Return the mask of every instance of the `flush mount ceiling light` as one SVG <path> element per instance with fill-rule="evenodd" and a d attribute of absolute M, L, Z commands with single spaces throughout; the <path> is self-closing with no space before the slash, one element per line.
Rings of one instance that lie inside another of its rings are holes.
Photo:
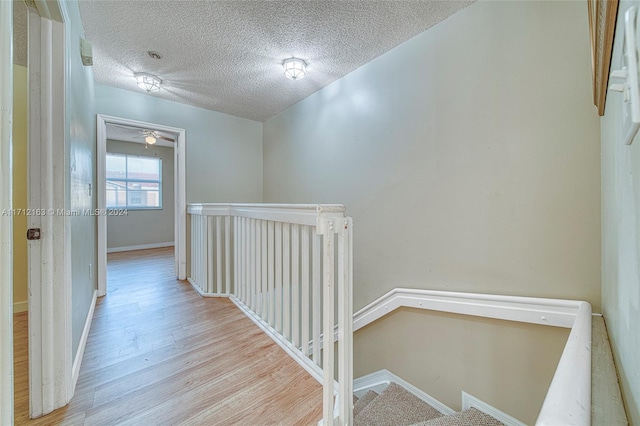
<path fill-rule="evenodd" d="M 162 80 L 155 76 L 147 73 L 134 73 L 137 83 L 137 85 L 141 88 L 147 91 L 147 92 L 158 91 L 162 82 Z"/>
<path fill-rule="evenodd" d="M 306 73 L 306 69 L 307 65 L 305 61 L 299 58 L 291 57 L 291 58 L 284 60 L 282 64 L 284 69 L 284 73 L 286 77 L 295 80 L 304 78 Z"/>

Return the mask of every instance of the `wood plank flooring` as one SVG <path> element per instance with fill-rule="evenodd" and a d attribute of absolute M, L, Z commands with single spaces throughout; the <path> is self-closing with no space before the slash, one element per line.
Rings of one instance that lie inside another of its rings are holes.
<path fill-rule="evenodd" d="M 188 283 L 175 279 L 173 268 L 173 250 L 167 248 L 110 254 L 108 261 L 108 295 L 98 300 L 74 398 L 69 405 L 39 419 L 28 420 L 27 313 L 15 315 L 15 416 L 17 425 L 308 425 L 316 424 L 322 414 L 322 390 L 320 384 L 310 376 L 226 298 L 201 298 Z"/>

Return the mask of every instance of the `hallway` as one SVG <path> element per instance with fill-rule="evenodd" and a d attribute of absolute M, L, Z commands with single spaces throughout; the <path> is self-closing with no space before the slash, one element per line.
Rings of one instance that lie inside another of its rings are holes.
<path fill-rule="evenodd" d="M 74 398 L 68 406 L 40 419 L 27 421 L 28 406 L 22 396 L 26 390 L 16 388 L 16 424 L 123 425 L 127 424 L 206 425 L 238 424 L 249 425 L 295 424 L 306 425 L 315 424 L 321 417 L 322 387 L 289 357 L 226 298 L 201 298 L 187 282 L 175 280 L 173 249 L 155 249 L 141 251 L 110 254 L 108 260 L 108 295 L 98 300 Z M 26 314 L 22 326 L 16 317 L 16 333 L 26 333 Z M 20 371 L 16 371 L 16 383 L 20 383 Z M 25 339 L 16 335 L 16 343 Z"/>

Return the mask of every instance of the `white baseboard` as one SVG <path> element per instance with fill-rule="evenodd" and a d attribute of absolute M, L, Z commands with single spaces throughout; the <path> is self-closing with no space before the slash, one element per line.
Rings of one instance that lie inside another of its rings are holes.
<path fill-rule="evenodd" d="M 85 322 L 84 327 L 79 344 L 73 364 L 72 369 L 72 395 L 75 390 L 79 375 L 81 365 L 93 317 L 98 293 L 96 289 L 94 291 L 90 307 Z"/>
<path fill-rule="evenodd" d="M 354 395 L 360 397 L 369 390 L 373 390 L 380 394 L 391 382 L 395 382 L 417 397 L 437 410 L 444 415 L 454 414 L 456 411 L 452 409 L 436 399 L 399 377 L 387 370 L 383 369 L 378 371 L 354 380 Z"/>
<path fill-rule="evenodd" d="M 472 407 L 493 417 L 507 426 L 525 426 L 525 423 L 521 422 L 498 409 L 475 397 L 462 391 L 462 411 Z"/>
<path fill-rule="evenodd" d="M 27 312 L 28 310 L 28 301 L 24 301 L 22 302 L 17 302 L 13 304 L 13 311 L 14 315 L 16 313 Z"/>
<path fill-rule="evenodd" d="M 107 248 L 107 253 L 123 252 L 128 251 L 140 250 L 157 248 L 170 247 L 175 246 L 174 242 L 164 242 L 162 243 L 157 243 L 138 245 L 119 247 Z"/>
<path fill-rule="evenodd" d="M 187 277 L 187 280 L 198 294 L 202 297 L 224 297 L 228 298 L 233 295 L 232 294 L 226 293 L 209 293 L 203 292 L 199 286 L 189 277 Z"/>

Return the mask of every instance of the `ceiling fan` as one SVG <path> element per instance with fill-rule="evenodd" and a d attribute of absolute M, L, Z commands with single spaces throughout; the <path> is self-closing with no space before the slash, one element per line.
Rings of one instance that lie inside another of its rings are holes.
<path fill-rule="evenodd" d="M 153 131 L 144 129 L 141 132 L 144 137 L 146 143 L 152 145 L 156 143 L 158 138 L 159 139 L 166 140 L 166 141 L 175 142 L 173 138 L 170 138 L 165 136 L 161 134 L 157 131 Z"/>
<path fill-rule="evenodd" d="M 137 135 L 132 137 L 137 138 L 144 138 L 146 145 L 155 145 L 158 139 L 165 140 L 171 142 L 175 142 L 175 139 L 164 135 L 157 131 L 146 129 L 141 129 L 125 126 L 114 124 L 111 125 L 122 128 L 130 131 L 134 131 Z"/>

